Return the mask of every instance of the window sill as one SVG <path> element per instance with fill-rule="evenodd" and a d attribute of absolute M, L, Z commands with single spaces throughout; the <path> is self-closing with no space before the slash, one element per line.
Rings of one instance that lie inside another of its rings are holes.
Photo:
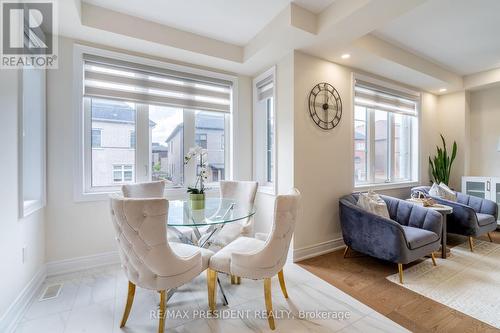
<path fill-rule="evenodd" d="M 354 189 L 355 192 L 361 192 L 371 190 L 379 191 L 380 190 L 387 190 L 396 189 L 407 188 L 420 185 L 419 181 L 407 181 L 409 182 L 404 182 L 376 184 L 370 184 L 355 186 Z"/>
<path fill-rule="evenodd" d="M 109 200 L 110 195 L 115 194 L 120 194 L 121 190 L 118 188 L 114 190 L 99 192 L 89 192 L 78 194 L 75 198 L 74 202 L 81 202 L 104 201 Z M 187 188 L 167 188 L 164 192 L 164 198 L 171 200 L 184 200 L 188 199 Z M 210 190 L 206 190 L 206 197 L 215 197 L 219 195 L 219 187 L 211 186 Z"/>
<path fill-rule="evenodd" d="M 44 204 L 42 200 L 25 200 L 23 203 L 22 218 L 26 217 L 30 215 L 43 208 Z"/>
<path fill-rule="evenodd" d="M 262 185 L 258 186 L 258 193 L 261 193 L 275 196 L 276 194 L 275 186 L 271 184 L 269 185 Z"/>

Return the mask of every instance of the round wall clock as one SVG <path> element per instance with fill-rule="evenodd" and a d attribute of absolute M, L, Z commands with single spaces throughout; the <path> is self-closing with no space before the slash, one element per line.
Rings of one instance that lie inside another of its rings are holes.
<path fill-rule="evenodd" d="M 336 127 L 340 122 L 342 115 L 342 102 L 338 91 L 331 85 L 327 83 L 320 83 L 314 86 L 309 95 L 309 112 L 312 119 L 317 126 L 325 130 L 330 130 Z"/>

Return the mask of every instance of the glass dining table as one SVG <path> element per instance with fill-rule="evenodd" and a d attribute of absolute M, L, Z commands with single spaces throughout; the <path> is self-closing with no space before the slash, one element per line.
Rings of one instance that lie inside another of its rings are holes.
<path fill-rule="evenodd" d="M 205 203 L 205 209 L 199 210 L 193 210 L 188 200 L 170 200 L 167 220 L 168 232 L 174 234 L 181 242 L 205 248 L 210 247 L 212 239 L 223 229 L 225 225 L 248 219 L 253 216 L 256 212 L 254 205 L 240 202 L 236 199 L 220 198 L 206 198 Z M 218 282 L 224 305 L 228 304 L 227 300 L 219 280 Z M 168 292 L 168 299 L 175 293 L 175 289 Z M 186 227 L 189 227 L 193 232 L 186 233 Z"/>

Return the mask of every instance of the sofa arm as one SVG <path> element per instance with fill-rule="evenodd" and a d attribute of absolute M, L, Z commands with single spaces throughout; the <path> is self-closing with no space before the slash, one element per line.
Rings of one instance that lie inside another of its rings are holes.
<path fill-rule="evenodd" d="M 341 225 L 344 241 L 347 245 L 360 252 L 382 259 L 394 262 L 400 262 L 401 255 L 407 247 L 407 243 L 402 226 L 398 223 L 394 221 L 371 213 L 366 211 L 347 201 L 340 200 L 340 213 Z"/>
<path fill-rule="evenodd" d="M 447 218 L 448 222 L 448 232 L 452 232 L 460 231 L 461 234 L 474 234 L 478 226 L 476 211 L 472 208 L 462 203 L 447 200 L 437 197 L 431 197 L 438 203 L 452 207 L 453 211 Z"/>
<path fill-rule="evenodd" d="M 468 206 L 478 213 L 486 214 L 494 216 L 496 220 L 498 217 L 498 205 L 493 201 L 472 196 L 462 193 L 457 193 L 457 200 L 458 202 Z"/>

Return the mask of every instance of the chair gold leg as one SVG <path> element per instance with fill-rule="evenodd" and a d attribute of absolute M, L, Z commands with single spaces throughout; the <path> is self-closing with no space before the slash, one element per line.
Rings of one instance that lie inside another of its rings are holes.
<path fill-rule="evenodd" d="M 129 281 L 128 288 L 128 294 L 126 304 L 122 318 L 121 325 L 120 323 L 120 328 L 123 328 L 125 325 L 129 316 L 133 301 L 134 300 L 136 285 Z"/>
<path fill-rule="evenodd" d="M 159 292 L 160 294 L 160 299 L 159 318 L 159 322 L 158 333 L 162 333 L 164 332 L 165 320 L 166 299 L 166 294 L 165 290 L 163 290 Z"/>
<path fill-rule="evenodd" d="M 271 279 L 269 278 L 265 278 L 264 281 L 264 291 L 266 308 L 269 326 L 271 330 L 274 330 L 275 328 L 274 316 L 273 314 L 271 290 Z"/>
<path fill-rule="evenodd" d="M 210 311 L 215 311 L 216 307 L 216 290 L 217 272 L 211 269 L 207 269 L 207 279 L 208 299 L 209 307 Z"/>
<path fill-rule="evenodd" d="M 468 238 L 469 241 L 470 251 L 473 252 L 474 245 L 473 240 L 473 238 L 471 237 Z"/>
<path fill-rule="evenodd" d="M 487 233 L 487 234 L 490 241 L 491 242 L 493 242 L 490 232 Z"/>
<path fill-rule="evenodd" d="M 434 266 L 437 266 L 435 258 L 434 253 L 431 253 L 431 258 Z"/>
<path fill-rule="evenodd" d="M 399 275 L 400 284 L 403 284 L 403 265 L 398 263 L 398 267 Z"/>
<path fill-rule="evenodd" d="M 239 285 L 241 282 L 241 278 L 237 276 L 233 275 L 231 275 L 231 284 L 234 284 Z"/>
<path fill-rule="evenodd" d="M 285 298 L 288 298 L 288 296 L 285 283 L 283 271 L 282 269 L 279 273 L 278 271 L 278 277 L 281 289 L 283 294 Z"/>
<path fill-rule="evenodd" d="M 349 250 L 349 246 L 346 246 L 345 250 L 344 251 L 343 257 L 346 258 L 347 254 Z"/>

